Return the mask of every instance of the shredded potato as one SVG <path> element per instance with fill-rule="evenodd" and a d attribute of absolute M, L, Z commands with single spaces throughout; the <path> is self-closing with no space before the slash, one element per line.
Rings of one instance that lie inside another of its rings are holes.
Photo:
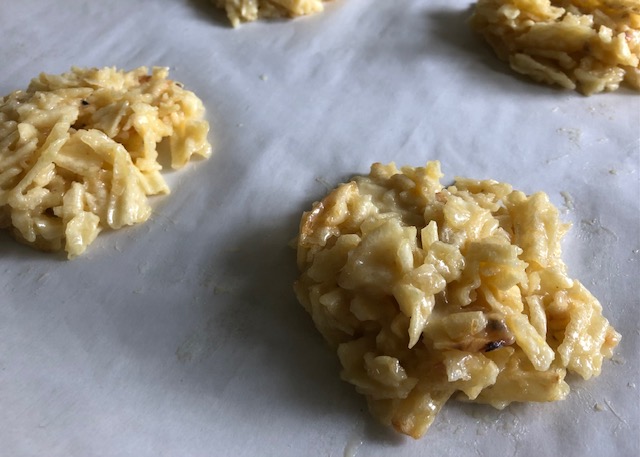
<path fill-rule="evenodd" d="M 576 89 L 586 95 L 615 90 L 623 83 L 635 90 L 640 90 L 640 3 L 635 0 L 478 0 L 471 22 L 472 27 L 483 35 L 501 59 L 509 62 L 512 69 L 537 81 L 570 89 Z"/>
<path fill-rule="evenodd" d="M 307 15 L 322 11 L 323 9 L 323 2 L 329 0 L 212 0 L 217 7 L 225 9 L 228 17 L 233 26 L 236 27 L 242 22 L 254 21 L 260 18 L 269 18 L 292 17 Z"/>
<path fill-rule="evenodd" d="M 502 409 L 511 402 L 563 400 L 570 389 L 564 378 L 568 370 L 587 379 L 600 373 L 603 359 L 610 357 L 621 337 L 603 316 L 601 304 L 576 280 L 569 277 L 562 259 L 560 241 L 570 226 L 559 221 L 558 212 L 543 192 L 528 196 L 505 183 L 458 178 L 451 187 L 442 187 L 439 162 L 429 162 L 424 169 L 374 164 L 368 176 L 361 176 L 336 188 L 302 217 L 297 248 L 297 262 L 302 274 L 293 287 L 299 300 L 311 316 L 320 333 L 336 349 L 343 368 L 341 376 L 366 397 L 372 414 L 399 431 L 415 438 L 422 437 L 448 398 L 487 403 Z"/>
<path fill-rule="evenodd" d="M 104 227 L 115 229 L 145 221 L 151 212 L 147 196 L 169 193 L 169 188 L 160 173 L 157 145 L 167 137 L 173 169 L 183 167 L 195 153 L 207 158 L 212 150 L 207 138 L 209 128 L 202 103 L 192 92 L 183 89 L 181 84 L 167 79 L 168 69 L 154 68 L 151 74 L 143 67 L 130 72 L 119 71 L 114 68 L 92 69 L 73 68 L 70 72 L 60 75 L 42 74 L 33 80 L 26 91 L 16 91 L 0 99 L 0 227 L 12 227 L 14 236 L 21 241 L 44 250 L 65 250 L 70 258 L 82 254 Z"/>

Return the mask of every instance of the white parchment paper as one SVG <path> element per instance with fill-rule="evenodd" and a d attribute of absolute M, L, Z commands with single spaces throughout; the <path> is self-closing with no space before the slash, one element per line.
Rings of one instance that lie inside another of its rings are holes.
<path fill-rule="evenodd" d="M 208 110 L 215 156 L 167 175 L 173 194 L 153 200 L 154 216 L 144 225 L 101 235 L 84 256 L 73 261 L 18 245 L 5 232 L 0 235 L 0 454 L 8 456 L 414 456 L 418 455 L 539 456 L 638 456 L 639 402 L 640 96 L 626 90 L 590 97 L 540 86 L 512 74 L 466 26 L 472 3 L 460 0 L 335 0 L 321 15 L 290 21 L 259 22 L 231 30 L 223 16 L 203 0 L 69 1 L 20 0 L 0 4 L 0 93 L 23 88 L 40 72 L 59 73 L 76 66 L 169 66 L 172 77 L 200 95 Z M 602 301 L 606 315 L 624 337 L 613 361 L 606 362 L 601 377 L 586 382 L 571 377 L 572 394 L 561 403 L 514 405 L 500 412 L 489 407 L 449 403 L 423 440 L 415 441 L 385 429 L 369 416 L 364 399 L 339 378 L 339 364 L 296 301 L 291 286 L 296 277 L 295 256 L 288 243 L 296 234 L 300 214 L 335 185 L 367 169 L 375 161 L 417 166 L 438 158 L 449 181 L 456 175 L 507 181 L 525 192 L 545 191 L 574 227 L 563 242 L 568 269 Z"/>

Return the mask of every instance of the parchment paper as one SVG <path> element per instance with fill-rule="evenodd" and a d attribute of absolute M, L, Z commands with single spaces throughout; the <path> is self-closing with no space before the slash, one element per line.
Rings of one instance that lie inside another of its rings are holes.
<path fill-rule="evenodd" d="M 0 7 L 0 93 L 23 88 L 40 72 L 59 73 L 75 66 L 169 66 L 173 77 L 198 94 L 207 106 L 215 155 L 167 175 L 173 194 L 153 200 L 154 215 L 145 225 L 100 235 L 84 256 L 73 261 L 18 245 L 3 231 L 0 238 L 0 455 L 12 456 L 415 456 L 419 455 L 538 456 L 639 456 L 639 357 L 640 97 L 628 90 L 588 97 L 535 84 L 514 75 L 467 26 L 471 2 L 455 0 L 335 0 L 323 14 L 291 21 L 257 22 L 234 30 L 207 1 L 168 0 L 52 1 L 3 1 Z M 292 294 L 292 283 L 296 277 L 295 254 L 288 244 L 295 237 L 300 214 L 330 189 L 378 161 L 417 166 L 438 158 L 449 183 L 455 175 L 503 180 L 528 193 L 543 189 L 573 225 L 563 244 L 570 275 L 581 280 L 602 302 L 605 314 L 624 337 L 613 361 L 606 362 L 601 377 L 586 382 L 571 376 L 569 399 L 559 403 L 514 405 L 500 412 L 490 407 L 449 403 L 423 440 L 413 441 L 384 428 L 369 416 L 364 399 L 339 378 L 339 363 Z"/>

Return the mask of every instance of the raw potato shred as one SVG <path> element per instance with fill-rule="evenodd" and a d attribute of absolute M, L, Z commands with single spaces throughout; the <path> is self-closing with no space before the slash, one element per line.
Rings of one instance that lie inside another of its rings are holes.
<path fill-rule="evenodd" d="M 471 22 L 472 27 L 484 36 L 501 60 L 508 61 L 512 69 L 539 82 L 556 85 L 566 89 L 575 89 L 587 95 L 605 91 L 613 91 L 623 84 L 636 91 L 640 90 L 640 2 L 636 0 L 478 0 Z"/>
<path fill-rule="evenodd" d="M 587 379 L 600 373 L 603 359 L 610 357 L 621 337 L 603 316 L 601 304 L 580 282 L 569 277 L 561 257 L 561 239 L 570 226 L 559 221 L 558 211 L 543 192 L 528 196 L 503 182 L 458 178 L 451 187 L 443 187 L 439 162 L 429 162 L 424 169 L 374 163 L 368 176 L 361 176 L 337 187 L 302 217 L 297 247 L 297 262 L 302 274 L 293 287 L 300 302 L 310 314 L 318 330 L 337 352 L 342 366 L 341 376 L 366 397 L 370 410 L 379 420 L 416 439 L 425 433 L 444 404 L 451 398 L 490 404 L 500 410 L 512 402 L 546 402 L 564 399 L 570 390 L 565 378 L 568 370 Z"/>
<path fill-rule="evenodd" d="M 207 138 L 209 126 L 204 117 L 204 106 L 195 94 L 182 88 L 181 84 L 167 79 L 167 68 L 153 68 L 151 75 L 145 67 L 128 72 L 111 68 L 95 69 L 72 68 L 70 72 L 60 75 L 43 74 L 32 80 L 26 91 L 16 91 L 0 99 L 0 227 L 10 227 L 18 240 L 44 250 L 65 250 L 70 258 L 81 255 L 103 228 L 116 229 L 146 221 L 151 213 L 148 196 L 169 193 L 169 188 L 160 173 L 162 167 L 158 162 L 158 144 L 166 138 L 173 168 L 182 168 L 194 154 L 207 158 L 212 151 Z"/>
<path fill-rule="evenodd" d="M 242 22 L 254 21 L 261 18 L 269 18 L 292 17 L 307 15 L 322 11 L 324 7 L 323 2 L 329 0 L 212 0 L 217 7 L 225 9 L 228 17 L 233 26 L 236 27 Z"/>

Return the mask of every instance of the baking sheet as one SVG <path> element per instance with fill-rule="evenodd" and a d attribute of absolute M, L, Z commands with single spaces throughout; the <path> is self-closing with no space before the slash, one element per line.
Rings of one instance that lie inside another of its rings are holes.
<path fill-rule="evenodd" d="M 76 66 L 169 66 L 171 76 L 199 95 L 207 107 L 215 156 L 166 175 L 173 194 L 153 200 L 154 214 L 147 224 L 101 235 L 84 256 L 73 261 L 29 249 L 0 234 L 0 454 L 9 456 L 166 455 L 300 456 L 531 455 L 639 455 L 639 357 L 640 97 L 626 90 L 589 97 L 537 85 L 513 75 L 467 27 L 471 2 L 447 0 L 339 0 L 329 4 L 323 14 L 291 21 L 258 22 L 234 30 L 207 1 L 153 0 L 97 2 L 86 0 L 59 2 L 25 0 L 0 5 L 0 93 L 22 88 L 40 72 L 59 73 Z M 367 170 L 376 161 L 416 166 L 438 158 L 448 181 L 456 175 L 503 180 L 528 193 L 544 189 L 574 227 L 563 242 L 568 269 L 602 301 L 606 315 L 624 337 L 613 361 L 606 362 L 601 377 L 586 382 L 571 377 L 572 394 L 561 403 L 516 405 L 499 412 L 489 407 L 448 403 L 424 439 L 416 441 L 388 431 L 369 416 L 364 399 L 338 377 L 339 365 L 296 300 L 290 287 L 296 276 L 295 254 L 288 244 L 295 235 L 300 214 L 336 184 Z"/>

